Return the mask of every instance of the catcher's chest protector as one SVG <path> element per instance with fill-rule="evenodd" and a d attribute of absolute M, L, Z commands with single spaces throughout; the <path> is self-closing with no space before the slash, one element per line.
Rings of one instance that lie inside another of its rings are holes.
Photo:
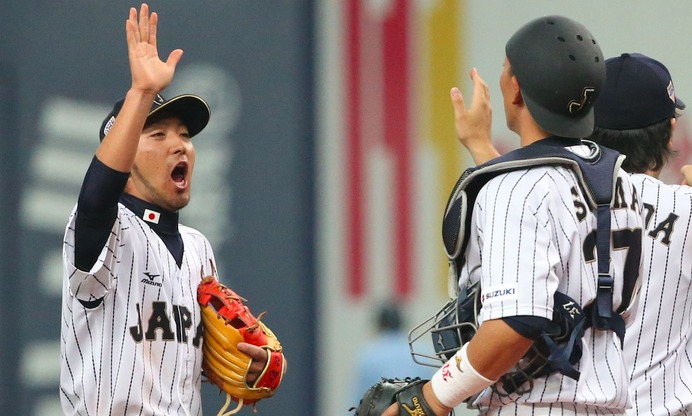
<path fill-rule="evenodd" d="M 464 252 L 469 239 L 472 210 L 479 191 L 490 180 L 500 174 L 542 165 L 560 165 L 568 167 L 575 172 L 584 195 L 591 210 L 597 212 L 597 240 L 599 280 L 598 284 L 599 290 L 596 301 L 584 309 L 585 315 L 590 317 L 583 325 L 584 329 L 593 326 L 602 330 L 609 329 L 614 331 L 622 338 L 624 334 L 624 322 L 618 313 L 612 311 L 612 290 L 614 282 L 609 273 L 610 228 L 610 207 L 614 191 L 614 185 L 622 159 L 620 153 L 599 146 L 592 142 L 584 140 L 550 137 L 508 153 L 489 162 L 466 170 L 455 184 L 446 207 L 443 222 L 442 233 L 445 250 L 450 263 L 449 282 L 450 297 L 455 298 L 459 295 L 458 281 L 460 272 L 464 261 Z M 625 276 L 623 295 L 623 303 L 618 311 L 626 310 L 636 283 L 637 276 Z M 586 156 L 581 156 L 567 149 L 566 146 L 588 146 L 591 152 Z"/>

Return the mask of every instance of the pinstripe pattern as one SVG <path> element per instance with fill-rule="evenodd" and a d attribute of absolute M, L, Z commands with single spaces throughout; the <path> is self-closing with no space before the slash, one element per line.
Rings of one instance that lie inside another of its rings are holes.
<path fill-rule="evenodd" d="M 480 321 L 519 315 L 532 315 L 552 319 L 553 295 L 557 289 L 586 306 L 596 297 L 597 263 L 586 258 L 583 243 L 596 226 L 596 216 L 586 208 L 586 201 L 571 170 L 563 167 L 546 167 L 542 166 L 500 175 L 488 182 L 479 193 L 473 212 L 469 241 L 465 255 L 467 260 L 461 272 L 461 283 L 481 280 L 483 306 Z M 586 414 L 600 415 L 621 414 L 628 403 L 627 374 L 617 336 L 611 331 L 594 331 L 588 329 L 583 339 L 584 353 L 578 367 L 582 375 L 577 382 L 558 373 L 534 381 L 532 392 L 520 396 L 500 397 L 489 388 L 483 391 L 475 403 L 484 413 L 496 415 L 533 414 L 557 415 Z M 616 187 L 624 197 L 612 212 L 613 228 L 642 228 L 640 208 L 628 176 L 621 170 Z M 621 304 L 622 272 L 628 250 L 612 251 L 611 266 L 615 280 L 614 306 Z"/>
<path fill-rule="evenodd" d="M 211 274 L 210 262 L 215 260 L 207 238 L 195 230 L 184 226 L 179 227 L 185 246 L 183 262 L 180 269 L 163 242 L 154 231 L 131 211 L 119 203 L 119 213 L 106 246 L 89 274 L 74 268 L 74 210 L 67 227 L 63 246 L 64 268 L 61 353 L 62 357 L 61 394 L 65 415 L 201 415 L 201 321 L 196 299 L 196 289 L 202 273 Z M 94 309 L 86 309 L 78 300 L 93 300 L 103 298 L 103 302 Z"/>
<path fill-rule="evenodd" d="M 630 367 L 635 406 L 628 414 L 635 415 L 665 415 L 692 414 L 692 286 L 692 236 L 690 228 L 692 220 L 692 188 L 666 185 L 654 178 L 643 174 L 633 174 L 632 179 L 641 197 L 646 219 L 643 250 L 643 279 L 640 297 L 639 311 L 635 321 L 626 334 L 626 361 Z"/>

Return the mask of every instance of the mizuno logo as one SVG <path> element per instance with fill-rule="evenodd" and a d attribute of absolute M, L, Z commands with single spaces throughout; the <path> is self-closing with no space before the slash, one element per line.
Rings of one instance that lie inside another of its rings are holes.
<path fill-rule="evenodd" d="M 160 287 L 162 287 L 162 283 L 154 281 L 154 279 L 160 276 L 159 274 L 152 274 L 148 272 L 144 272 L 144 273 L 147 278 L 142 279 L 141 282 L 142 283 L 149 285 Z"/>
<path fill-rule="evenodd" d="M 444 344 L 442 335 L 440 333 L 437 338 L 437 344 L 442 348 L 440 349 L 445 349 L 445 345 Z"/>
<path fill-rule="evenodd" d="M 149 279 L 150 280 L 154 281 L 154 278 L 161 276 L 157 274 L 152 274 L 148 272 L 144 272 L 144 273 Z"/>
<path fill-rule="evenodd" d="M 460 372 L 464 373 L 464 372 L 461 368 L 462 358 L 458 356 L 455 356 L 456 364 L 457 368 Z"/>
<path fill-rule="evenodd" d="M 154 104 L 158 105 L 159 106 L 163 104 L 164 104 L 165 100 L 160 94 L 157 94 L 154 100 Z"/>

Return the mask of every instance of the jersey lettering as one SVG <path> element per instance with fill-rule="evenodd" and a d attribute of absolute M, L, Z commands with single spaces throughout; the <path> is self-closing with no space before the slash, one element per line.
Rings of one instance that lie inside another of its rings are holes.
<path fill-rule="evenodd" d="M 639 207 L 640 203 L 637 190 L 636 189 L 633 184 L 632 189 L 632 200 L 631 207 L 635 212 L 639 211 Z"/>
<path fill-rule="evenodd" d="M 170 321 L 166 313 L 166 302 L 152 302 L 152 314 L 148 321 L 148 328 L 145 334 L 147 340 L 156 340 L 156 330 L 160 329 L 162 333 L 162 340 L 174 340 L 174 334 L 171 330 Z"/>
<path fill-rule="evenodd" d="M 619 176 L 616 181 L 615 188 L 615 192 L 613 204 L 613 209 L 624 208 L 628 208 L 628 205 L 625 199 L 625 191 L 622 184 L 622 180 Z M 635 191 L 631 193 L 636 195 Z"/>
<path fill-rule="evenodd" d="M 192 318 L 192 314 L 186 306 L 180 305 L 172 305 L 173 324 L 175 325 L 175 332 L 173 332 L 170 319 L 166 312 L 166 302 L 152 302 L 152 312 L 150 317 L 143 321 L 147 323 L 144 329 L 140 305 L 136 303 L 137 317 L 137 325 L 131 326 L 130 331 L 132 339 L 136 342 L 140 342 L 144 339 L 154 342 L 157 338 L 157 329 L 161 334 L 161 339 L 165 341 L 175 340 L 180 343 L 187 343 L 189 339 L 188 333 L 193 324 Z M 200 322 L 196 329 L 193 345 L 198 348 L 202 335 L 202 323 Z"/>
<path fill-rule="evenodd" d="M 645 227 L 648 229 L 652 219 L 655 212 L 655 207 L 652 205 L 648 203 L 643 203 L 643 208 L 645 212 L 644 220 L 645 224 Z"/>
<path fill-rule="evenodd" d="M 647 235 L 655 240 L 658 239 L 659 235 L 663 233 L 662 243 L 667 246 L 670 244 L 670 239 L 673 231 L 674 225 L 679 216 L 672 212 L 662 221 L 651 228 L 654 215 L 656 212 L 656 208 L 652 205 L 644 202 L 643 206 L 645 213 L 645 226 L 647 230 L 651 230 Z"/>
<path fill-rule="evenodd" d="M 187 343 L 188 339 L 188 335 L 187 333 L 192 324 L 191 314 L 189 310 L 184 306 L 173 305 L 173 314 L 175 321 L 176 325 L 177 339 L 178 342 Z"/>
<path fill-rule="evenodd" d="M 201 319 L 196 329 L 195 337 L 194 337 L 192 342 L 194 347 L 199 347 L 204 331 L 203 321 Z"/>
<path fill-rule="evenodd" d="M 130 333 L 132 337 L 135 342 L 141 342 L 143 339 L 143 335 L 141 319 L 140 305 L 138 303 L 134 306 L 136 306 L 137 314 L 137 320 L 138 324 L 134 326 L 130 327 Z"/>
<path fill-rule="evenodd" d="M 585 218 L 587 214 L 587 208 L 585 204 L 581 198 L 579 193 L 576 187 L 572 187 L 570 190 L 573 197 L 573 201 L 576 211 L 576 216 L 579 222 L 582 222 Z"/>
<path fill-rule="evenodd" d="M 670 238 L 673 231 L 674 225 L 677 220 L 679 216 L 673 213 L 670 213 L 667 218 L 657 225 L 653 230 L 648 233 L 649 236 L 658 240 L 659 234 L 663 233 L 663 237 L 661 240 L 662 243 L 667 246 L 670 244 Z"/>

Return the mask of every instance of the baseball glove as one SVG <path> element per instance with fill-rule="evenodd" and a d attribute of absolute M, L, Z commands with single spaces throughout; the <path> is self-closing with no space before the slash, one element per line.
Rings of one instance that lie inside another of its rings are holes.
<path fill-rule="evenodd" d="M 244 303 L 245 300 L 211 276 L 204 277 L 198 287 L 198 303 L 200 304 L 204 329 L 203 344 L 203 372 L 207 379 L 227 394 L 227 400 L 219 415 L 229 415 L 237 413 L 243 405 L 255 404 L 259 400 L 272 396 L 281 383 L 285 368 L 281 345 L 272 331 L 260 321 L 264 312 L 256 318 Z M 266 350 L 269 358 L 265 367 L 255 382 L 249 385 L 246 380 L 252 358 L 238 350 L 237 345 L 240 341 L 258 346 Z M 233 411 L 225 413 L 231 399 L 239 403 Z"/>
<path fill-rule="evenodd" d="M 408 416 L 412 415 L 421 416 L 437 416 L 423 397 L 422 386 L 428 381 L 417 378 L 393 379 L 383 378 L 367 390 L 361 400 L 358 406 L 350 409 L 355 411 L 355 416 L 381 416 L 384 411 L 396 402 L 398 403 L 400 416 Z"/>

